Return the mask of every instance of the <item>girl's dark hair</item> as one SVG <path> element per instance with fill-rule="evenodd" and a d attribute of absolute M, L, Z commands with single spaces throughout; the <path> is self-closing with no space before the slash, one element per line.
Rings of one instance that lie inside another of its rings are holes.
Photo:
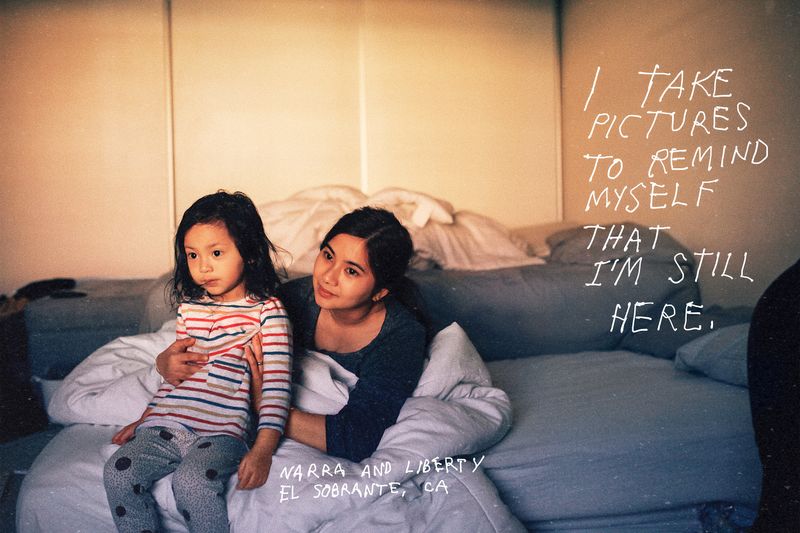
<path fill-rule="evenodd" d="M 408 231 L 390 211 L 384 209 L 366 206 L 355 210 L 341 217 L 328 232 L 325 236 L 319 249 L 323 249 L 336 235 L 345 234 L 365 239 L 369 264 L 375 278 L 375 293 L 384 288 L 410 310 L 423 325 L 428 329 L 428 322 L 423 311 L 420 296 L 415 284 L 405 275 L 414 252 L 412 239 Z"/>
<path fill-rule="evenodd" d="M 176 304 L 182 301 L 201 297 L 206 292 L 193 281 L 189 269 L 184 245 L 185 235 L 195 224 L 224 224 L 244 262 L 244 280 L 246 293 L 258 299 L 263 300 L 273 295 L 280 284 L 280 280 L 272 261 L 271 254 L 276 254 L 276 249 L 266 236 L 262 220 L 255 206 L 248 196 L 241 192 L 230 193 L 222 191 L 199 198 L 185 212 L 176 232 L 174 244 L 175 268 L 171 286 L 172 302 Z"/>

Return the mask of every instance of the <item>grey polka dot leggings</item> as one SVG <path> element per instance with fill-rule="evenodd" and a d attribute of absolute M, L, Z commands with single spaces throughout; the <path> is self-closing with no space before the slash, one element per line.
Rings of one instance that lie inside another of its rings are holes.
<path fill-rule="evenodd" d="M 153 483 L 174 471 L 172 485 L 177 507 L 191 533 L 220 533 L 229 531 L 226 501 L 226 487 L 228 479 L 237 471 L 239 462 L 247 450 L 245 443 L 239 439 L 224 435 L 201 437 L 191 432 L 174 428 L 146 427 L 137 429 L 135 437 L 117 450 L 108 460 L 104 469 L 104 482 L 111 511 L 117 529 L 123 533 L 157 532 L 161 530 L 155 501 L 150 492 Z"/>

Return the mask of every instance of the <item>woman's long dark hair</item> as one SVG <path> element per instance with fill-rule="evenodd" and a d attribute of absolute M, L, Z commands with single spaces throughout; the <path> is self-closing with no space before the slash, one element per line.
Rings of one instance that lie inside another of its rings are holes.
<path fill-rule="evenodd" d="M 184 245 L 185 235 L 195 224 L 223 224 L 234 242 L 244 263 L 244 271 L 243 275 L 246 293 L 255 299 L 264 300 L 273 295 L 280 284 L 280 280 L 272 261 L 272 254 L 276 254 L 276 249 L 266 236 L 262 220 L 255 206 L 248 196 L 241 192 L 230 193 L 222 191 L 199 198 L 186 210 L 178 227 L 174 242 L 175 268 L 171 286 L 171 294 L 173 304 L 203 296 L 206 292 L 193 281 L 189 269 Z"/>
<path fill-rule="evenodd" d="M 373 294 L 384 288 L 415 315 L 418 320 L 429 331 L 429 325 L 425 315 L 419 291 L 413 281 L 405 275 L 414 252 L 412 239 L 408 231 L 390 211 L 384 209 L 366 206 L 355 210 L 342 216 L 326 234 L 319 249 L 325 248 L 336 235 L 345 234 L 364 239 L 366 242 L 369 264 L 375 278 L 375 286 Z"/>

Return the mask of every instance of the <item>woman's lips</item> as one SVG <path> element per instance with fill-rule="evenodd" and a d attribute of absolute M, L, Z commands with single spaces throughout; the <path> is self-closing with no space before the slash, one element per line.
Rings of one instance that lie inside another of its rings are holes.
<path fill-rule="evenodd" d="M 325 299 L 333 298 L 332 297 L 336 295 L 335 294 L 327 290 L 320 285 L 317 285 L 317 295 Z"/>

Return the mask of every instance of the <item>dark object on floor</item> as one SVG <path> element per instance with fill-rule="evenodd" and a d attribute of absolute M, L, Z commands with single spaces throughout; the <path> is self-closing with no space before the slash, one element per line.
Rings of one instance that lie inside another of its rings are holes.
<path fill-rule="evenodd" d="M 14 296 L 15 300 L 24 298 L 28 300 L 35 300 L 52 294 L 57 291 L 62 291 L 74 289 L 76 285 L 76 280 L 69 278 L 56 278 L 52 279 L 36 281 L 28 284 L 17 290 Z"/>
<path fill-rule="evenodd" d="M 763 471 L 762 487 L 758 517 L 751 531 L 761 533 L 800 531 L 800 455 L 797 450 L 800 439 L 800 317 L 800 260 L 769 286 L 754 310 L 748 341 L 748 376 L 753 424 Z"/>
<path fill-rule="evenodd" d="M 52 298 L 78 298 L 87 296 L 86 292 L 70 290 L 58 290 L 49 295 Z"/>
<path fill-rule="evenodd" d="M 27 337 L 24 316 L 21 305 L 0 316 L 0 443 L 41 430 L 47 425 L 47 417 L 41 404 L 41 400 L 34 390 L 30 379 L 31 375 L 27 354 Z"/>

